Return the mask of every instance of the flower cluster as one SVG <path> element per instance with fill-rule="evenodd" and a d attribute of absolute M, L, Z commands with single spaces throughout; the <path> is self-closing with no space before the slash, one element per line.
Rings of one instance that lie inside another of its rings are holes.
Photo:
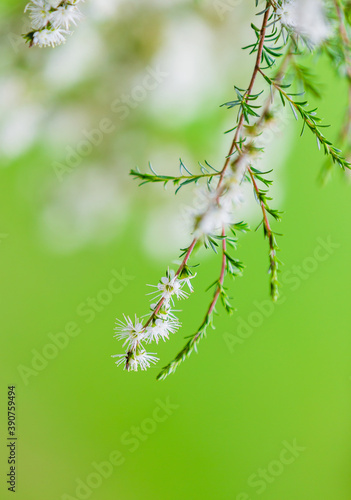
<path fill-rule="evenodd" d="M 82 14 L 77 5 L 81 0 L 32 0 L 26 5 L 25 12 L 29 12 L 33 30 L 23 36 L 30 46 L 36 45 L 40 47 L 50 46 L 54 47 L 61 44 L 65 41 L 65 35 L 70 35 L 69 28 L 72 23 L 75 25 L 82 18 Z"/>
<path fill-rule="evenodd" d="M 124 322 L 117 319 L 115 329 L 116 333 L 115 337 L 119 340 L 124 341 L 123 346 L 126 346 L 126 353 L 112 356 L 119 359 L 116 361 L 117 367 L 123 364 L 126 370 L 131 371 L 145 370 L 158 361 L 154 353 L 147 353 L 142 343 L 148 344 L 152 342 L 158 343 L 161 340 L 165 341 L 169 339 L 169 335 L 177 331 L 181 325 L 172 308 L 174 305 L 174 298 L 180 299 L 187 298 L 189 294 L 183 289 L 186 284 L 192 293 L 193 289 L 190 281 L 194 276 L 188 275 L 184 278 L 180 278 L 173 271 L 168 269 L 165 277 L 162 277 L 160 281 L 157 285 L 148 285 L 157 289 L 149 295 L 153 296 L 152 300 L 158 299 L 158 303 L 150 305 L 152 312 L 150 318 L 145 324 L 135 316 L 134 322 L 130 317 L 124 316 Z"/>
<path fill-rule="evenodd" d="M 325 6 L 323 0 L 283 0 L 281 6 L 276 10 L 276 14 L 279 16 L 281 24 L 287 29 L 295 33 L 305 39 L 310 46 L 320 46 L 331 34 L 331 26 L 327 19 L 325 11 Z"/>
<path fill-rule="evenodd" d="M 212 189 L 198 188 L 195 200 L 196 208 L 192 209 L 193 229 L 193 233 L 196 238 L 204 237 L 223 231 L 221 230 L 235 223 L 235 208 L 239 207 L 244 201 L 242 185 L 247 167 L 250 163 L 250 158 L 248 154 L 243 154 L 236 160 L 226 172 L 224 181 L 220 188 Z"/>

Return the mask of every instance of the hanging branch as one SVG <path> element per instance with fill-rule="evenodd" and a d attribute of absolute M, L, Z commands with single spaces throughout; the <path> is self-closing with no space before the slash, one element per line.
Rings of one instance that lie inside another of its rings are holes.
<path fill-rule="evenodd" d="M 192 243 L 180 253 L 182 261 L 176 272 L 169 269 L 154 288 L 151 310 L 145 321 L 126 317 L 124 322 L 116 321 L 116 337 L 127 345 L 127 353 L 117 355 L 117 365 L 123 365 L 129 371 L 145 370 L 159 359 L 152 353 L 147 353 L 143 345 L 167 339 L 181 327 L 174 310 L 175 300 L 185 299 L 193 290 L 192 281 L 196 275 L 190 261 L 195 249 L 202 246 L 221 255 L 220 275 L 210 287 L 214 289 L 213 296 L 207 309 L 204 318 L 196 332 L 189 337 L 185 346 L 169 364 L 162 369 L 157 378 L 162 380 L 175 371 L 198 347 L 199 343 L 206 335 L 210 326 L 214 328 L 213 320 L 219 301 L 228 314 L 232 314 L 234 309 L 224 283 L 227 276 L 234 278 L 242 275 L 244 264 L 234 257 L 229 249 L 236 250 L 238 231 L 245 232 L 249 229 L 245 221 L 236 221 L 236 208 L 241 204 L 243 193 L 242 184 L 250 181 L 262 215 L 263 236 L 268 240 L 269 254 L 270 293 L 273 300 L 277 300 L 279 293 L 278 275 L 280 264 L 278 257 L 277 235 L 270 220 L 280 221 L 281 212 L 272 208 L 269 192 L 272 182 L 266 176 L 271 172 L 262 172 L 255 166 L 257 155 L 264 153 L 264 147 L 257 144 L 262 133 L 275 117 L 273 106 L 276 95 L 282 106 L 289 105 L 296 119 L 302 119 L 302 132 L 307 128 L 315 137 L 318 145 L 332 162 L 344 169 L 351 167 L 338 148 L 323 135 L 321 120 L 316 114 L 316 109 L 309 109 L 307 101 L 301 98 L 305 91 L 317 97 L 320 93 L 313 75 L 303 58 L 307 50 L 321 50 L 336 43 L 331 36 L 326 13 L 320 10 L 315 12 L 309 20 L 307 9 L 302 19 L 294 2 L 272 1 L 265 2 L 265 9 L 257 15 L 262 16 L 261 28 L 251 25 L 256 40 L 244 49 L 255 55 L 255 62 L 247 89 L 234 86 L 234 97 L 223 105 L 228 109 L 237 111 L 235 126 L 226 133 L 233 133 L 233 138 L 222 168 L 218 169 L 207 163 L 200 165 L 200 172 L 193 172 L 180 161 L 180 172 L 178 176 L 158 174 L 149 163 L 150 172 L 143 173 L 138 169 L 132 169 L 131 174 L 141 185 L 151 183 L 173 184 L 176 193 L 184 187 L 195 187 L 194 206 L 190 211 L 192 223 Z M 255 90 L 261 75 L 268 85 L 269 95 L 264 99 L 266 88 Z M 300 93 L 291 93 L 292 85 L 298 85 Z M 339 35 L 345 45 L 346 27 Z M 274 72 L 279 58 L 280 64 Z"/>

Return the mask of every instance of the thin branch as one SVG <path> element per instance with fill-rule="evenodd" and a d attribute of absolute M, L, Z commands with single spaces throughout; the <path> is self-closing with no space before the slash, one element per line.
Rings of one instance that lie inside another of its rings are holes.
<path fill-rule="evenodd" d="M 279 261 L 278 261 L 276 252 L 278 250 L 274 234 L 272 230 L 268 219 L 267 208 L 261 192 L 256 182 L 254 174 L 250 166 L 247 169 L 251 179 L 255 193 L 257 199 L 260 205 L 262 211 L 263 217 L 263 221 L 264 233 L 267 238 L 269 242 L 270 254 L 269 252 L 270 265 L 269 269 L 271 277 L 270 282 L 271 294 L 273 301 L 277 300 L 279 296 L 279 292 L 278 287 L 279 287 L 278 278 L 278 267 Z"/>
<path fill-rule="evenodd" d="M 252 91 L 255 83 L 262 57 L 263 48 L 266 32 L 268 20 L 270 16 L 270 4 L 269 0 L 266 4 L 266 10 L 264 15 L 260 32 L 260 37 L 257 50 L 257 55 L 255 65 L 246 95 L 246 102 L 252 93 Z M 241 113 L 234 137 L 228 154 L 223 168 L 221 174 L 218 186 L 219 187 L 223 181 L 224 175 L 228 166 L 230 162 L 231 157 L 236 149 L 238 149 L 238 143 L 241 132 L 244 122 L 244 115 L 245 114 Z"/>
<path fill-rule="evenodd" d="M 175 277 L 178 277 L 181 273 L 187 264 L 187 263 L 198 240 L 199 239 L 195 238 L 194 239 L 191 244 L 188 248 L 187 252 L 181 264 L 175 274 Z M 147 321 L 144 326 L 144 329 L 152 322 L 153 318 L 157 315 L 161 308 L 163 304 L 165 299 L 163 297 L 157 304 L 153 312 Z"/>
<path fill-rule="evenodd" d="M 213 298 L 207 311 L 204 319 L 197 332 L 189 340 L 184 347 L 170 363 L 165 367 L 161 371 L 157 376 L 157 380 L 163 380 L 172 373 L 174 373 L 178 366 L 189 357 L 194 350 L 197 351 L 197 346 L 200 341 L 206 334 L 208 326 L 212 324 L 212 319 L 218 299 L 221 293 L 224 281 L 227 261 L 226 252 L 226 247 L 225 230 L 223 227 L 222 234 L 223 237 L 222 242 L 222 262 L 220 275 Z"/>
<path fill-rule="evenodd" d="M 191 244 L 188 248 L 183 260 L 175 274 L 175 277 L 178 277 L 180 275 L 187 264 L 198 240 L 197 238 L 194 238 Z M 149 318 L 143 326 L 143 331 L 147 328 L 160 311 L 165 300 L 164 298 L 161 298 L 154 309 Z M 127 363 L 126 361 L 126 370 L 128 371 L 130 367 L 128 362 L 129 358 L 133 351 L 128 351 L 126 354 Z"/>
<path fill-rule="evenodd" d="M 349 87 L 348 92 L 348 107 L 347 111 L 344 125 L 341 131 L 340 137 L 343 142 L 348 136 L 350 130 L 351 124 L 351 42 L 345 27 L 344 22 L 342 11 L 338 0 L 334 0 L 336 10 L 338 19 L 338 26 L 340 37 L 343 43 L 344 47 L 344 53 L 346 65 L 346 72 L 348 80 Z"/>
<path fill-rule="evenodd" d="M 172 362 L 167 365 L 160 373 L 157 378 L 158 380 L 165 379 L 167 376 L 175 371 L 179 364 L 183 362 L 197 347 L 198 342 L 206 335 L 207 328 L 211 323 L 214 310 L 218 300 L 222 292 L 227 262 L 225 231 L 223 227 L 222 236 L 222 263 L 220 276 L 217 284 L 215 293 L 204 320 L 197 332 L 188 342 Z M 251 96 L 262 58 L 263 49 L 267 26 L 270 15 L 270 8 L 271 2 L 267 1 L 261 28 L 257 51 L 257 55 L 254 68 L 248 88 L 245 94 L 244 101 L 247 102 Z M 217 187 L 218 193 L 220 193 L 220 188 L 225 174 L 235 149 L 239 151 L 239 156 L 242 155 L 242 149 L 238 144 L 242 128 L 244 124 L 244 113 L 240 113 L 239 119 L 231 146 L 223 167 L 220 173 L 220 177 Z"/>
<path fill-rule="evenodd" d="M 294 114 L 297 120 L 297 113 L 300 115 L 304 123 L 316 137 L 318 146 L 323 145 L 325 154 L 330 156 L 333 162 L 338 164 L 342 169 L 350 168 L 350 163 L 342 156 L 341 151 L 334 146 L 322 133 L 316 124 L 322 120 L 316 116 L 316 109 L 306 110 L 307 101 L 301 102 L 296 101 L 276 82 L 270 78 L 259 68 L 259 71 L 267 82 L 278 90 L 284 103 L 284 99 L 289 103 Z M 304 127 L 302 131 L 303 133 Z"/>

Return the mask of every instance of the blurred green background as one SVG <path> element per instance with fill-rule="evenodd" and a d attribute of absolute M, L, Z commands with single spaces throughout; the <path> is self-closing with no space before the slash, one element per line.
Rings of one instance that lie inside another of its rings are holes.
<path fill-rule="evenodd" d="M 115 366 L 111 354 L 121 353 L 121 344 L 113 338 L 115 317 L 148 313 L 147 283 L 155 283 L 179 254 L 178 249 L 189 243 L 181 213 L 192 197 L 186 191 L 177 198 L 160 186 L 139 187 L 127 174 L 136 165 L 145 170 L 150 159 L 158 172 L 177 172 L 179 155 L 192 170 L 204 158 L 219 168 L 231 138 L 222 134 L 232 124 L 235 115 L 218 106 L 232 97 L 232 83 L 245 88 L 252 63 L 238 48 L 252 41 L 253 2 L 235 2 L 222 19 L 215 2 L 90 0 L 84 4 L 85 17 L 64 46 L 42 50 L 25 48 L 18 35 L 27 30 L 24 3 L 1 0 L 0 92 L 1 210 L 0 276 L 2 326 L 0 376 L 0 498 L 11 498 L 7 488 L 6 409 L 7 385 L 17 384 L 17 498 L 23 500 L 86 499 L 189 499 L 350 500 L 350 404 L 351 382 L 350 355 L 350 182 L 338 173 L 323 190 L 315 181 L 323 159 L 310 135 L 301 137 L 293 118 L 273 133 L 264 165 L 277 167 L 275 194 L 276 206 L 286 211 L 279 229 L 284 266 L 281 304 L 268 305 L 267 246 L 259 230 L 241 238 L 238 253 L 246 265 L 244 277 L 229 285 L 238 311 L 230 318 L 221 311 L 215 328 L 192 357 L 164 382 L 156 382 L 157 371 L 174 356 L 201 321 L 209 298 L 204 290 L 217 276 L 219 263 L 215 256 L 202 254 L 192 260 L 201 263 L 190 299 L 181 303 L 183 329 L 157 349 L 161 362 L 147 372 L 130 374 Z M 322 57 L 316 68 L 326 96 L 318 106 L 329 123 L 340 123 L 346 104 L 346 89 Z M 245 208 L 253 228 L 261 217 L 257 206 L 251 202 Z M 152 89 L 145 91 L 145 75 L 164 74 Z M 62 176 L 56 174 L 79 147 L 81 152 Z M 86 136 L 95 137 L 97 145 L 84 150 Z M 102 136 L 96 131 L 103 119 L 109 131 Z M 112 294 L 108 290 L 115 275 L 119 276 Z M 327 131 L 333 137 L 337 136 L 336 126 Z M 122 111 L 120 102 L 132 98 Z M 60 347 L 52 347 L 54 337 Z"/>

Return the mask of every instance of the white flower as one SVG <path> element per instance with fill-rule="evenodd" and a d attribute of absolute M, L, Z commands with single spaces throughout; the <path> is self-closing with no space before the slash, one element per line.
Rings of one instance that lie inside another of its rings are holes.
<path fill-rule="evenodd" d="M 225 189 L 220 201 L 222 207 L 226 207 L 229 212 L 232 210 L 233 206 L 236 207 L 241 206 L 244 201 L 244 197 L 243 193 L 242 184 L 238 183 L 235 179 L 233 180 L 228 180 L 226 184 Z"/>
<path fill-rule="evenodd" d="M 30 16 L 32 23 L 32 27 L 35 29 L 40 29 L 47 25 L 51 21 L 52 17 L 52 5 L 45 0 L 33 0 L 26 5 L 25 12 L 30 10 Z"/>
<path fill-rule="evenodd" d="M 163 298 L 168 306 L 169 305 L 169 301 L 173 300 L 173 295 L 175 295 L 178 299 L 187 298 L 189 294 L 182 290 L 182 288 L 184 285 L 184 280 L 179 280 L 175 274 L 173 270 L 168 270 L 166 276 L 161 278 L 159 285 L 148 285 L 159 289 L 151 294 L 156 294 L 160 299 Z"/>
<path fill-rule="evenodd" d="M 62 0 L 46 0 L 46 3 L 49 3 L 53 8 L 57 8 L 60 3 L 62 3 Z"/>
<path fill-rule="evenodd" d="M 192 217 L 193 217 L 193 235 L 198 238 L 204 235 L 208 235 L 213 234 L 232 222 L 232 207 L 228 207 L 227 205 L 222 205 L 217 191 L 209 191 L 206 189 L 197 189 L 196 207 L 193 211 Z"/>
<path fill-rule="evenodd" d="M 34 33 L 33 38 L 33 45 L 37 45 L 40 47 L 50 46 L 54 47 L 57 45 L 59 45 L 65 41 L 63 34 L 67 34 L 67 32 L 61 29 L 48 29 L 46 28 L 41 30 Z"/>
<path fill-rule="evenodd" d="M 203 235 L 209 235 L 221 230 L 223 226 L 227 226 L 231 223 L 232 219 L 230 212 L 226 208 L 222 207 L 218 204 L 211 207 L 202 214 L 198 216 L 195 220 L 195 225 L 194 236 L 199 237 Z"/>
<path fill-rule="evenodd" d="M 327 20 L 323 0 L 285 0 L 276 12 L 280 19 L 282 25 L 306 39 L 312 45 L 319 45 L 329 37 L 331 33 L 331 27 Z"/>
<path fill-rule="evenodd" d="M 124 316 L 125 323 L 119 320 L 115 323 L 118 325 L 115 329 L 118 333 L 114 336 L 119 340 L 125 340 L 123 346 L 127 344 L 129 348 L 135 350 L 138 345 L 142 340 L 146 338 L 146 334 L 145 329 L 142 324 L 136 316 L 134 322 L 128 317 Z"/>
<path fill-rule="evenodd" d="M 224 177 L 227 183 L 235 183 L 240 186 L 242 184 L 247 168 L 252 162 L 252 161 L 257 155 L 257 151 L 253 150 L 249 152 L 248 151 L 242 152 L 240 154 L 228 167 L 225 172 Z M 250 130 L 247 131 L 248 135 L 250 135 Z"/>
<path fill-rule="evenodd" d="M 154 354 L 156 353 L 147 353 L 144 348 L 141 347 L 138 351 L 131 351 L 125 354 L 114 355 L 111 357 L 120 358 L 116 361 L 116 365 L 119 366 L 125 363 L 125 368 L 129 371 L 138 371 L 139 366 L 141 370 L 145 370 L 151 366 L 151 364 L 155 364 L 159 359 Z"/>
<path fill-rule="evenodd" d="M 197 190 L 195 201 L 191 216 L 193 220 L 193 233 L 196 238 L 217 233 L 225 227 L 234 223 L 234 209 L 242 204 L 244 200 L 242 186 L 242 184 L 248 163 L 246 155 L 244 155 L 235 162 L 235 169 L 228 168 L 221 187 L 212 191 L 202 188 Z"/>
<path fill-rule="evenodd" d="M 177 320 L 177 318 L 173 312 L 172 308 L 171 307 L 170 301 L 164 301 L 161 308 L 157 313 L 157 317 L 163 319 L 168 319 L 170 318 L 174 320 Z M 150 305 L 151 310 L 154 311 L 158 305 L 158 303 L 155 303 Z"/>
<path fill-rule="evenodd" d="M 80 11 L 76 5 L 80 0 L 32 0 L 26 5 L 25 12 L 29 10 L 32 26 L 34 32 L 29 33 L 24 37 L 30 46 L 35 45 L 42 47 L 59 45 L 65 41 L 64 35 L 69 34 L 68 29 L 71 23 L 76 24 L 77 21 L 83 17 Z"/>
<path fill-rule="evenodd" d="M 180 326 L 178 320 L 169 319 L 157 318 L 152 326 L 148 327 L 146 331 L 147 335 L 147 341 L 149 342 L 156 341 L 157 344 L 160 338 L 164 341 L 169 338 L 169 333 L 175 333 Z"/>
<path fill-rule="evenodd" d="M 83 17 L 80 11 L 76 6 L 68 4 L 64 4 L 58 7 L 52 14 L 51 24 L 54 28 L 58 28 L 63 27 L 67 30 L 72 22 L 75 26 L 77 21 L 79 21 Z"/>
<path fill-rule="evenodd" d="M 281 24 L 286 27 L 293 29 L 296 27 L 296 4 L 295 0 L 283 0 L 281 6 L 276 9 L 276 14 L 279 16 Z"/>
<path fill-rule="evenodd" d="M 188 287 L 190 292 L 192 293 L 194 290 L 190 280 L 196 277 L 196 272 L 194 275 L 186 277 L 181 279 L 180 282 L 186 284 Z"/>

